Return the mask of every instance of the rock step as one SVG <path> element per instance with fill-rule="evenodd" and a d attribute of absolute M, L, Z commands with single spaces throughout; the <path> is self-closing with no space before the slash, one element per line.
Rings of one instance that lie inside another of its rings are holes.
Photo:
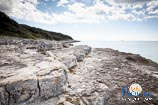
<path fill-rule="evenodd" d="M 75 46 L 77 47 L 73 47 L 61 49 L 47 51 L 43 54 L 35 50 L 31 49 L 26 49 L 26 47 L 19 49 L 23 51 L 19 52 L 13 51 L 3 52 L 3 50 L 0 54 L 0 58 L 1 58 L 0 64 L 4 64 L 0 66 L 1 79 L 0 77 L 0 105 L 14 105 L 23 104 L 27 105 L 36 101 L 36 100 L 43 101 L 41 100 L 46 100 L 52 97 L 56 97 L 64 93 L 67 85 L 68 80 L 67 73 L 68 69 L 72 67 L 77 65 L 77 62 L 82 61 L 85 57 L 91 50 L 91 48 L 87 46 Z"/>

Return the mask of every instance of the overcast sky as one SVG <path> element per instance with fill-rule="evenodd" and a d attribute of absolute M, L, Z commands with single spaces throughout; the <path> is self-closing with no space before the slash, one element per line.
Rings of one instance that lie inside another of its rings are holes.
<path fill-rule="evenodd" d="M 67 34 L 78 40 L 158 40 L 158 0 L 0 0 L 0 10 L 4 12 L 17 21 L 22 24 L 27 24 L 33 26 L 42 28 L 48 30 L 55 31 Z"/>

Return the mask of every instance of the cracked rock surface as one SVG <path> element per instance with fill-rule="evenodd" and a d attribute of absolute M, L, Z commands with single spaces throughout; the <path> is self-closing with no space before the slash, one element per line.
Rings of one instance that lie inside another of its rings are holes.
<path fill-rule="evenodd" d="M 144 58 L 138 55 L 127 53 L 120 52 L 115 50 L 103 48 L 92 48 L 88 46 L 84 45 L 75 46 L 71 46 L 67 43 L 63 42 L 57 42 L 25 40 L 0 40 L 0 105 L 158 105 L 158 64 L 150 60 Z M 129 86 L 134 83 L 137 83 L 141 85 L 143 92 L 152 92 L 152 100 L 143 100 L 147 97 L 141 96 L 139 100 L 135 101 L 132 100 L 138 97 L 134 97 L 122 96 L 121 91 L 122 87 Z"/>
<path fill-rule="evenodd" d="M 141 57 L 139 55 L 135 55 L 116 51 L 117 50 L 107 49 L 103 49 L 95 48 L 97 49 L 93 49 L 91 53 L 75 68 L 75 72 L 73 74 L 69 74 L 68 77 L 70 77 L 68 81 L 70 86 L 69 93 L 69 97 L 70 95 L 72 99 L 77 96 L 80 100 L 80 104 L 87 105 L 157 105 L 158 103 L 158 65 L 155 63 L 151 61 Z M 147 97 L 140 96 L 140 100 L 138 101 L 134 101 L 132 100 L 136 98 L 134 97 L 121 96 L 121 91 L 122 87 L 126 86 L 130 87 L 129 86 L 134 83 L 137 83 L 141 85 L 143 90 L 144 91 L 148 91 L 152 92 L 152 100 L 143 100 Z"/>

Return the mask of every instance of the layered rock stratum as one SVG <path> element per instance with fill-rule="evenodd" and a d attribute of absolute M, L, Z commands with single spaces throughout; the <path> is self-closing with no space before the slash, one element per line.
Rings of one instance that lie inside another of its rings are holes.
<path fill-rule="evenodd" d="M 64 41 L 60 42 L 54 41 L 40 40 L 18 39 L 0 39 L 0 105 L 158 105 L 158 64 L 152 61 L 142 57 L 138 55 L 128 53 L 120 52 L 116 50 L 105 48 L 92 48 L 86 45 L 72 46 L 70 42 Z M 142 87 L 143 91 L 150 92 L 152 93 L 152 97 L 149 99 L 143 96 L 139 96 L 139 100 L 133 100 L 137 97 L 122 96 L 121 91 L 124 86 L 129 86 L 134 83 L 139 83 Z"/>

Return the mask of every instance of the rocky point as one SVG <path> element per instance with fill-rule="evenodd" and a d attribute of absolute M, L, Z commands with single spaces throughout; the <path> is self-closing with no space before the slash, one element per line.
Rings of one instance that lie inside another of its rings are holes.
<path fill-rule="evenodd" d="M 86 45 L 72 46 L 72 44 L 67 41 L 52 41 L 42 40 L 20 39 L 1 39 L 0 42 L 0 105 L 158 105 L 158 64 L 152 61 L 142 57 L 138 55 L 128 53 L 120 52 L 116 50 L 105 48 L 92 48 Z M 139 83 L 142 87 L 143 91 L 148 91 L 152 92 L 152 100 L 144 100 L 144 96 L 140 96 L 140 100 L 134 101 L 129 99 L 126 95 L 122 97 L 121 90 L 123 86 L 129 86 L 133 83 Z"/>

